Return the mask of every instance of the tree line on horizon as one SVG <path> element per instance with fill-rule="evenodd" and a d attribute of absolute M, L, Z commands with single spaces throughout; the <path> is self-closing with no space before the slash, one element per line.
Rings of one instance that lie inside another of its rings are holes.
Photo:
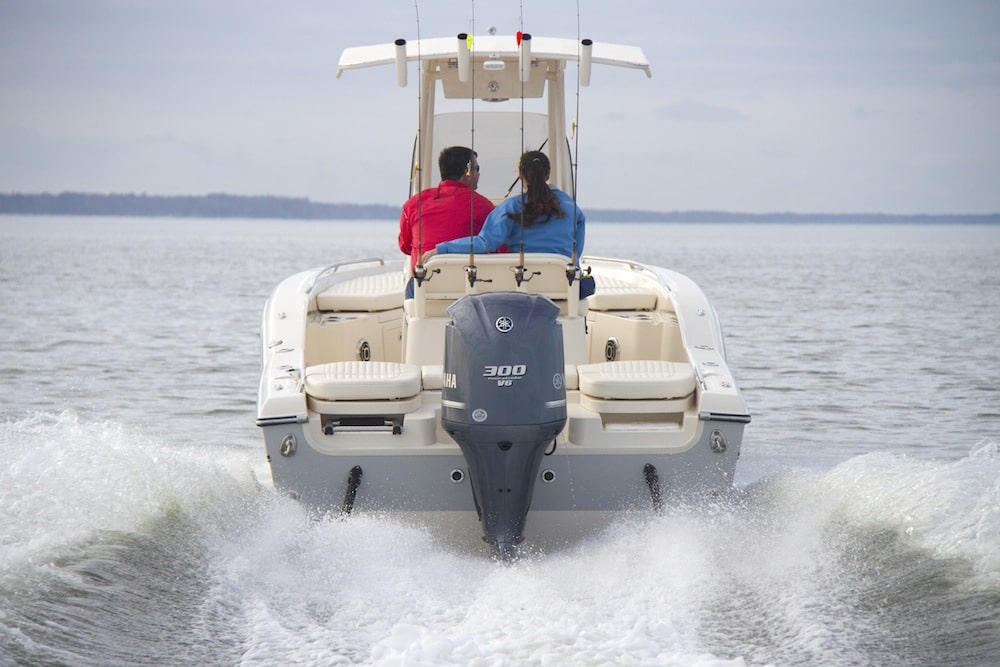
<path fill-rule="evenodd" d="M 381 204 L 322 203 L 303 198 L 218 194 L 173 196 L 138 194 L 104 194 L 64 192 L 57 194 L 0 194 L 0 214 L 94 216 L 253 218 L 324 220 L 351 219 L 396 219 L 401 207 Z M 627 209 L 595 209 L 587 208 L 587 220 L 605 222 L 688 222 L 703 223 L 778 222 L 907 223 L 931 223 L 1000 224 L 1000 214 L 915 214 L 911 215 L 870 213 L 749 213 L 714 211 L 646 211 Z"/>

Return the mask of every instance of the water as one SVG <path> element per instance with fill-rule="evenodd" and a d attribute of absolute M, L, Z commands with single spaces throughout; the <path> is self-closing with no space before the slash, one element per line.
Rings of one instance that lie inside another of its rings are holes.
<path fill-rule="evenodd" d="M 591 225 L 587 251 L 670 266 L 693 277 L 714 301 L 726 331 L 730 360 L 752 412 L 733 496 L 700 506 L 675 507 L 646 523 L 626 521 L 584 542 L 506 566 L 440 544 L 430 533 L 383 517 L 315 518 L 269 488 L 260 433 L 253 425 L 260 309 L 276 282 L 297 270 L 351 257 L 395 254 L 395 223 L 0 217 L 0 665 L 236 664 L 249 665 L 996 665 L 1000 660 L 1000 358 L 1000 228 L 983 226 Z"/>

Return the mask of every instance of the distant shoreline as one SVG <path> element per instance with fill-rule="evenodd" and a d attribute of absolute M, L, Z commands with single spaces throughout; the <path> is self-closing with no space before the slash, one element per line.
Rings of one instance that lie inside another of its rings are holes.
<path fill-rule="evenodd" d="M 197 196 L 164 196 L 140 194 L 101 194 L 64 192 L 57 194 L 0 194 L 0 215 L 44 215 L 280 219 L 321 220 L 396 219 L 399 214 L 399 206 L 376 204 L 321 203 L 302 198 L 216 194 Z M 750 213 L 715 211 L 650 211 L 619 209 L 595 209 L 587 207 L 586 212 L 588 220 L 596 222 L 778 223 L 947 224 L 1000 224 L 1000 213 L 975 214 L 794 213 L 790 212 Z"/>

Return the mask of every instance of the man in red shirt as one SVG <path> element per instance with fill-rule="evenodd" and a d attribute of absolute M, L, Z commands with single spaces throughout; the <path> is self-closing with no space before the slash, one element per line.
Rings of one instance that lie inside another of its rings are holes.
<path fill-rule="evenodd" d="M 402 209 L 398 242 L 400 250 L 411 257 L 410 266 L 413 270 L 424 251 L 435 248 L 438 243 L 479 233 L 487 216 L 494 207 L 489 199 L 475 192 L 479 179 L 479 166 L 476 153 L 467 147 L 455 146 L 443 149 L 438 160 L 441 179 L 440 185 L 425 189 L 405 202 Z"/>

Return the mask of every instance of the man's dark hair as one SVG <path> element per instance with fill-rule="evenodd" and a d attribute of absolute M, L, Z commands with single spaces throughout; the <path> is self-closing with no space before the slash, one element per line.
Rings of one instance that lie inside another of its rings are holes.
<path fill-rule="evenodd" d="M 471 166 L 472 160 L 476 153 L 467 147 L 459 146 L 452 146 L 442 150 L 439 156 L 439 169 L 442 180 L 452 180 L 457 181 L 461 180 Z"/>

